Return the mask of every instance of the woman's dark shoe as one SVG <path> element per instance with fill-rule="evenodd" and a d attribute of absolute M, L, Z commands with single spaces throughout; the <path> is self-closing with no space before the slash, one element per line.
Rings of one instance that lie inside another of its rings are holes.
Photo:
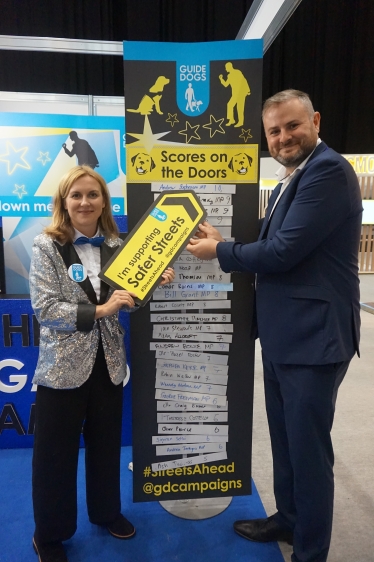
<path fill-rule="evenodd" d="M 35 551 L 39 558 L 39 562 L 69 562 L 65 552 L 62 542 L 54 542 L 38 544 L 33 536 L 33 547 Z"/>
<path fill-rule="evenodd" d="M 134 536 L 136 531 L 133 525 L 121 514 L 114 520 L 115 521 L 108 525 L 107 524 L 107 528 L 110 534 L 115 537 L 119 539 L 128 539 Z"/>

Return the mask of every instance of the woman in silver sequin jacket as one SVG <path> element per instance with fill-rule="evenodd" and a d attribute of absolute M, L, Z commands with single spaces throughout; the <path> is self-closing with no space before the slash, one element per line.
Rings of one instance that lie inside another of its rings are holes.
<path fill-rule="evenodd" d="M 40 346 L 38 362 L 33 382 L 38 384 L 35 415 L 35 436 L 33 460 L 33 499 L 35 523 L 33 546 L 42 562 L 66 562 L 67 558 L 62 542 L 72 537 L 76 529 L 77 515 L 77 468 L 80 436 L 82 431 L 85 442 L 86 474 L 86 496 L 89 519 L 94 524 L 105 526 L 113 536 L 123 539 L 132 537 L 135 533 L 134 526 L 121 514 L 120 493 L 120 460 L 123 383 L 126 373 L 126 359 L 123 338 L 124 334 L 118 320 L 118 312 L 120 308 L 135 309 L 133 294 L 123 290 L 114 290 L 98 279 L 97 274 L 121 244 L 111 210 L 109 191 L 103 178 L 88 166 L 75 166 L 63 177 L 54 199 L 52 223 L 34 242 L 30 273 L 30 290 L 32 305 L 40 325 Z M 174 274 L 172 268 L 164 272 L 162 284 L 172 281 Z"/>

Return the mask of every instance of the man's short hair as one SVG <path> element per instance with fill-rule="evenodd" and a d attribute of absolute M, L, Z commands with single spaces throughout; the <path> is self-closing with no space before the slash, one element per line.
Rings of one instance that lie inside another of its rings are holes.
<path fill-rule="evenodd" d="M 310 117 L 313 118 L 315 111 L 313 107 L 312 103 L 308 94 L 299 90 L 292 89 L 288 89 L 277 93 L 269 98 L 264 102 L 262 113 L 262 118 L 264 118 L 265 113 L 271 107 L 290 100 L 295 98 L 300 100 L 305 106 L 307 110 Z"/>

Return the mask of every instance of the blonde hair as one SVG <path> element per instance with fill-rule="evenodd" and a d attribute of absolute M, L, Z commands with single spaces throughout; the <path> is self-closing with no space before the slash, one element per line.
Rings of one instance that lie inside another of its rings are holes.
<path fill-rule="evenodd" d="M 72 167 L 61 179 L 57 190 L 53 199 L 53 205 L 52 220 L 50 225 L 44 229 L 44 233 L 54 238 L 62 243 L 73 241 L 74 231 L 68 212 L 65 208 L 64 202 L 68 195 L 72 186 L 76 181 L 85 176 L 89 176 L 96 180 L 100 186 L 103 199 L 105 205 L 99 218 L 98 225 L 101 233 L 108 238 L 114 238 L 118 236 L 118 229 L 111 212 L 110 196 L 109 191 L 104 178 L 90 167 L 86 165 Z"/>

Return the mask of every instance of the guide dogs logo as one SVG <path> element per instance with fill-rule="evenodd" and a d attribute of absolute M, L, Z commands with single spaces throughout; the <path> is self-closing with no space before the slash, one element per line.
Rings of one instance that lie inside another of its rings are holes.
<path fill-rule="evenodd" d="M 209 61 L 189 61 L 188 62 L 177 60 L 177 101 L 179 109 L 185 114 L 191 116 L 196 116 L 202 113 L 208 108 L 210 95 L 209 88 Z"/>
<path fill-rule="evenodd" d="M 69 267 L 68 272 L 69 277 L 74 281 L 79 282 L 77 283 L 84 281 L 87 277 L 87 271 L 85 267 L 81 264 L 77 263 L 78 264 L 73 264 Z"/>

